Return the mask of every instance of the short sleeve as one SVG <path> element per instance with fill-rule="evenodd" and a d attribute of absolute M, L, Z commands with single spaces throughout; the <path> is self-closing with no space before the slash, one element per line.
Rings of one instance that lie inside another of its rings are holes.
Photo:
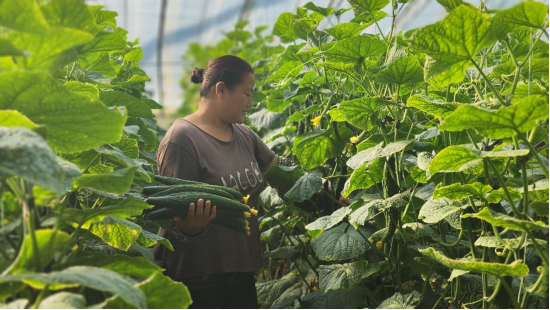
<path fill-rule="evenodd" d="M 168 142 L 159 146 L 157 153 L 158 173 L 163 176 L 178 178 L 187 180 L 200 181 L 201 177 L 201 169 L 197 159 L 191 151 L 177 144 Z"/>
<path fill-rule="evenodd" d="M 253 137 L 254 141 L 254 154 L 259 166 L 262 170 L 272 161 L 275 156 L 275 152 L 271 150 L 255 132 L 249 129 Z"/>

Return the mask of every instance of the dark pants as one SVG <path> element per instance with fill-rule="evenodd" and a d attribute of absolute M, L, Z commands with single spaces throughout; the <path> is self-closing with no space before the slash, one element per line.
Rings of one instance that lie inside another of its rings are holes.
<path fill-rule="evenodd" d="M 188 288 L 193 302 L 189 308 L 194 309 L 234 309 L 238 308 L 245 309 L 256 309 L 258 308 L 254 274 L 252 271 L 248 273 L 226 273 L 209 276 L 205 281 L 192 280 L 183 282 Z"/>

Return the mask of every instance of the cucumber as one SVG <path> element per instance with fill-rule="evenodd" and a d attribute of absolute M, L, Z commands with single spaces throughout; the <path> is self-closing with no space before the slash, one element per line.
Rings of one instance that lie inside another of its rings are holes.
<path fill-rule="evenodd" d="M 249 228 L 248 223 L 244 216 L 244 212 L 238 212 L 230 210 L 224 210 L 219 213 L 217 209 L 216 217 L 213 219 L 212 223 L 220 225 L 228 228 L 238 232 L 248 232 Z M 145 216 L 147 220 L 167 220 L 172 219 L 175 217 L 180 217 L 185 218 L 187 215 L 187 208 L 169 208 L 163 207 L 152 211 L 146 214 Z"/>
<path fill-rule="evenodd" d="M 188 206 L 192 203 L 196 204 L 199 199 L 204 199 L 205 202 L 210 200 L 213 205 L 217 207 L 218 210 L 222 208 L 227 209 L 232 209 L 237 211 L 250 212 L 251 209 L 246 205 L 228 198 L 208 193 L 197 191 L 191 191 L 189 192 L 179 193 L 163 196 L 150 197 L 145 200 L 146 203 L 157 206 L 170 207 L 177 207 Z"/>
<path fill-rule="evenodd" d="M 153 194 L 150 194 L 149 197 L 159 197 L 188 192 L 194 192 L 198 191 L 202 192 L 216 195 L 230 199 L 234 200 L 234 197 L 225 191 L 219 189 L 208 187 L 196 185 L 179 185 L 177 186 L 164 186 L 164 190 Z M 144 189 L 144 193 L 147 194 Z M 150 193 L 150 190 L 146 191 Z"/>
<path fill-rule="evenodd" d="M 208 188 L 222 190 L 231 195 L 235 199 L 239 201 L 243 200 L 243 195 L 238 191 L 234 189 L 228 187 L 216 185 L 193 181 L 156 175 L 155 174 L 154 179 L 166 185 L 162 186 L 148 186 L 143 188 L 143 193 L 147 195 L 151 195 L 167 189 L 173 186 L 181 186 L 186 185 L 195 186 L 199 186 L 202 188 Z"/>

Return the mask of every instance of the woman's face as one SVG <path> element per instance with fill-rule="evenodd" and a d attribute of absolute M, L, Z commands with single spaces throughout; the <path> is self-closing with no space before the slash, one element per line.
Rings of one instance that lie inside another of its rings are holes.
<path fill-rule="evenodd" d="M 220 118 L 227 123 L 244 123 L 247 111 L 253 105 L 252 96 L 255 86 L 255 79 L 253 73 L 246 73 L 243 79 L 243 82 L 235 86 L 232 91 L 224 87 L 223 92 L 221 95 L 221 101 Z"/>

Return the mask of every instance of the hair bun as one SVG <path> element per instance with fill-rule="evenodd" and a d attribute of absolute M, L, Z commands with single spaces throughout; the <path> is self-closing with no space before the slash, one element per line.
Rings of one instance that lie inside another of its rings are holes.
<path fill-rule="evenodd" d="M 190 81 L 193 83 L 198 84 L 202 83 L 203 79 L 204 71 L 204 69 L 195 68 L 192 73 Z"/>

